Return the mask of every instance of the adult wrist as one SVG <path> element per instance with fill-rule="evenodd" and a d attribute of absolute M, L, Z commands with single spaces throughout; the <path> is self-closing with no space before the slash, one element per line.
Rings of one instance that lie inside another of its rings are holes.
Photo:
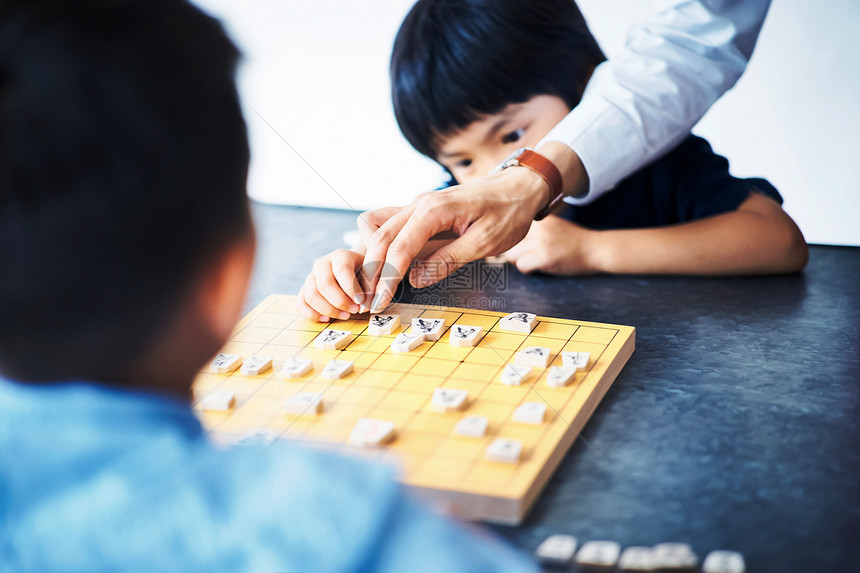
<path fill-rule="evenodd" d="M 538 174 L 525 166 L 514 166 L 504 171 L 502 176 L 508 178 L 510 182 L 508 189 L 511 195 L 510 200 L 519 203 L 524 212 L 528 213 L 530 219 L 534 219 L 535 215 L 545 207 L 550 199 L 551 191 L 548 183 Z"/>
<path fill-rule="evenodd" d="M 565 144 L 558 141 L 548 141 L 535 150 L 554 164 L 562 176 L 562 190 L 565 196 L 574 197 L 586 194 L 589 189 L 589 177 L 583 163 L 575 151 Z"/>
<path fill-rule="evenodd" d="M 522 147 L 512 154 L 496 167 L 495 171 L 503 171 L 512 167 L 523 167 L 532 172 L 545 182 L 548 192 L 547 199 L 542 208 L 534 213 L 534 220 L 540 220 L 546 217 L 564 197 L 563 190 L 563 179 L 560 171 L 549 159 L 527 147 Z M 540 180 L 533 179 L 533 183 Z"/>

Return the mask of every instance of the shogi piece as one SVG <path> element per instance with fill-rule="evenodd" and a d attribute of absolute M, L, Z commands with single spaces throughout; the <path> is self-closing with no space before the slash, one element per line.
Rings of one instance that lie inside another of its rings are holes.
<path fill-rule="evenodd" d="M 401 319 L 400 315 L 387 315 L 380 314 L 370 316 L 368 327 L 368 334 L 373 336 L 388 335 L 394 332 L 401 325 Z"/>
<path fill-rule="evenodd" d="M 242 365 L 243 360 L 241 355 L 237 354 L 233 354 L 219 353 L 213 360 L 210 366 L 210 371 L 214 373 L 229 373 L 234 371 Z"/>
<path fill-rule="evenodd" d="M 285 401 L 284 408 L 285 413 L 296 415 L 313 415 L 320 414 L 323 410 L 323 396 L 321 393 L 309 392 L 299 392 Z"/>
<path fill-rule="evenodd" d="M 702 573 L 745 573 L 745 562 L 742 554 L 734 551 L 720 550 L 709 552 L 704 561 L 702 568 Z"/>
<path fill-rule="evenodd" d="M 466 416 L 458 422 L 455 428 L 455 434 L 462 436 L 480 438 L 486 435 L 488 424 L 488 418 L 484 416 Z"/>
<path fill-rule="evenodd" d="M 653 546 L 653 553 L 655 569 L 671 571 L 694 571 L 698 564 L 698 558 L 689 545 L 682 543 L 664 543 Z"/>
<path fill-rule="evenodd" d="M 449 343 L 453 346 L 464 347 L 473 346 L 477 343 L 483 327 L 477 326 L 472 326 L 456 324 L 451 327 L 449 335 Z"/>
<path fill-rule="evenodd" d="M 389 421 L 369 418 L 360 418 L 351 432 L 349 438 L 349 444 L 361 447 L 377 447 L 383 445 L 393 439 L 395 427 L 394 423 Z"/>
<path fill-rule="evenodd" d="M 489 460 L 504 463 L 514 464 L 519 461 L 522 451 L 522 443 L 518 440 L 503 438 L 498 438 L 489 445 L 486 450 L 485 455 Z"/>
<path fill-rule="evenodd" d="M 537 324 L 536 315 L 534 314 L 522 312 L 514 312 L 500 319 L 499 324 L 500 330 L 529 334 Z"/>
<path fill-rule="evenodd" d="M 576 372 L 576 368 L 572 367 L 558 366 L 551 366 L 549 369 L 546 380 L 547 385 L 553 387 L 564 387 L 571 383 L 575 376 Z"/>
<path fill-rule="evenodd" d="M 422 334 L 427 341 L 438 341 L 444 330 L 445 320 L 436 318 L 414 318 L 412 321 L 412 328 L 411 332 L 414 334 Z"/>
<path fill-rule="evenodd" d="M 468 394 L 467 390 L 463 390 L 448 388 L 436 388 L 433 393 L 431 403 L 433 410 L 444 413 L 457 412 L 464 408 Z"/>
<path fill-rule="evenodd" d="M 590 356 L 590 352 L 585 352 L 563 351 L 562 354 L 562 362 L 564 367 L 573 367 L 580 371 L 584 370 L 587 366 Z"/>
<path fill-rule="evenodd" d="M 424 336 L 421 334 L 417 334 L 399 333 L 392 342 L 391 347 L 392 352 L 401 353 L 409 352 L 421 345 L 424 341 Z"/>
<path fill-rule="evenodd" d="M 314 341 L 314 347 L 325 350 L 337 350 L 347 345 L 349 341 L 349 336 L 353 333 L 349 331 L 331 329 L 325 329 L 318 335 Z"/>
<path fill-rule="evenodd" d="M 247 360 L 245 361 L 241 367 L 241 373 L 250 376 L 257 375 L 269 369 L 272 365 L 272 357 L 252 356 Z"/>
<path fill-rule="evenodd" d="M 336 380 L 352 372 L 353 368 L 353 361 L 337 360 L 333 359 L 325 365 L 321 373 L 322 377 L 329 380 Z"/>
<path fill-rule="evenodd" d="M 612 569 L 618 561 L 621 548 L 617 542 L 609 541 L 589 541 L 583 544 L 576 557 L 576 561 L 581 568 L 604 569 Z"/>
<path fill-rule="evenodd" d="M 501 382 L 504 384 L 514 386 L 519 386 L 531 376 L 533 367 L 513 364 L 506 364 L 501 375 Z"/>
<path fill-rule="evenodd" d="M 569 567 L 575 554 L 578 543 L 576 537 L 569 535 L 555 534 L 547 537 L 537 548 L 535 554 L 538 561 L 543 565 L 555 568 L 565 567 Z"/>
<path fill-rule="evenodd" d="M 620 556 L 618 563 L 619 570 L 624 571 L 653 571 L 654 567 L 653 551 L 651 547 L 636 546 L 632 546 L 624 549 Z"/>
<path fill-rule="evenodd" d="M 297 378 L 306 374 L 312 370 L 313 362 L 309 359 L 302 359 L 290 358 L 285 363 L 283 367 L 279 372 L 279 376 L 287 378 Z"/>
<path fill-rule="evenodd" d="M 517 407 L 513 415 L 513 421 L 522 423 L 535 424 L 541 424 L 544 420 L 546 409 L 546 404 L 541 402 L 526 402 Z"/>
<path fill-rule="evenodd" d="M 205 396 L 200 403 L 202 410 L 207 411 L 230 411 L 235 405 L 235 393 L 230 391 L 215 391 Z"/>
<path fill-rule="evenodd" d="M 546 368 L 551 355 L 550 349 L 545 347 L 527 347 L 516 353 L 515 360 L 515 364 L 530 366 L 540 368 Z"/>

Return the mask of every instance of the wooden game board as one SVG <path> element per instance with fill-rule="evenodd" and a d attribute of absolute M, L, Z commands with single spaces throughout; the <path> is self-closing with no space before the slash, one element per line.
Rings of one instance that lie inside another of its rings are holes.
<path fill-rule="evenodd" d="M 366 316 L 324 324 L 309 322 L 295 313 L 293 296 L 275 295 L 267 298 L 241 321 L 222 352 L 273 357 L 275 366 L 258 375 L 201 373 L 194 383 L 195 411 L 217 442 L 255 441 L 258 445 L 278 439 L 295 440 L 345 452 L 358 451 L 346 442 L 358 418 L 367 417 L 392 421 L 396 427 L 396 439 L 379 449 L 361 450 L 361 455 L 381 460 L 395 460 L 401 467 L 402 482 L 421 497 L 452 507 L 466 518 L 513 524 L 519 523 L 634 350 L 635 331 L 632 327 L 541 317 L 530 335 L 500 331 L 498 321 L 505 313 L 442 307 L 425 307 L 396 303 L 385 312 L 402 316 L 402 326 L 389 336 L 368 336 Z M 546 369 L 520 386 L 502 385 L 499 372 L 521 346 L 542 346 L 552 349 L 551 365 L 561 365 L 561 350 L 588 351 L 592 355 L 587 367 L 567 387 L 550 387 L 545 383 Z M 484 327 L 483 338 L 475 347 L 451 347 L 446 333 L 437 342 L 426 342 L 408 354 L 393 354 L 389 347 L 396 333 L 409 329 L 411 317 L 446 318 L 446 330 L 454 323 Z M 457 413 L 437 413 L 430 406 L 432 391 L 439 386 L 469 391 L 467 408 Z M 323 392 L 324 413 L 316 415 L 291 416 L 283 412 L 284 400 L 299 392 Z M 499 436 L 522 441 L 523 451 L 520 461 L 512 465 L 485 459 L 486 446 Z M 342 350 L 319 350 L 311 344 L 320 331 L 330 327 L 354 332 L 352 341 Z M 545 421 L 537 426 L 511 421 L 515 408 L 525 401 L 547 403 Z M 201 411 L 199 402 L 208 392 L 228 390 L 236 393 L 236 406 L 229 412 Z M 467 415 L 486 416 L 490 422 L 484 438 L 455 436 L 455 422 Z M 282 365 L 290 357 L 313 359 L 313 370 L 300 378 L 290 379 L 276 376 Z M 354 372 L 333 382 L 320 377 L 321 368 L 332 358 L 354 361 Z"/>

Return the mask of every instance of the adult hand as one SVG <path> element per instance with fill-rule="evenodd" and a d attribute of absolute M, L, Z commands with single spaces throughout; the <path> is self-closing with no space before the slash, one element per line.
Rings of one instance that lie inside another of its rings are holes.
<path fill-rule="evenodd" d="M 441 280 L 468 262 L 507 251 L 525 237 L 537 212 L 547 205 L 550 193 L 548 184 L 540 175 L 525 167 L 513 167 L 449 189 L 423 194 L 406 207 L 387 207 L 359 215 L 359 228 L 367 248 L 362 271 L 363 305 L 378 313 L 387 306 L 413 260 L 419 256 L 423 257 L 412 270 L 409 279 L 412 286 L 420 288 Z M 568 145 L 554 140 L 542 145 L 537 151 L 555 164 L 562 174 L 564 194 L 575 195 L 588 190 L 589 178 L 581 161 Z M 428 253 L 421 252 L 429 239 L 448 230 L 458 238 Z"/>
<path fill-rule="evenodd" d="M 527 168 L 515 167 L 448 189 L 422 194 L 406 207 L 389 207 L 362 214 L 359 218 L 359 226 L 367 250 L 364 261 L 365 304 L 373 312 L 379 312 L 389 304 L 398 284 L 429 239 L 442 232 L 453 231 L 457 238 L 420 260 L 411 271 L 409 278 L 411 285 L 420 288 L 441 280 L 468 262 L 507 251 L 525 237 L 536 213 L 547 204 L 549 192 L 548 184 L 537 174 Z"/>

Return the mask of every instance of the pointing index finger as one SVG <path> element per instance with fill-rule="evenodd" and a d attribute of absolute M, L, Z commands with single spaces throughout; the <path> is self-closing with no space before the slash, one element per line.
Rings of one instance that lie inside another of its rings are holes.
<path fill-rule="evenodd" d="M 388 239 L 385 251 L 374 251 L 374 256 L 379 256 L 378 261 L 385 261 L 380 270 L 380 277 L 373 292 L 374 296 L 371 306 L 371 312 L 379 312 L 389 304 L 399 283 L 406 274 L 413 260 L 431 237 L 441 230 L 442 222 L 427 212 L 422 213 L 424 217 L 418 218 L 413 209 L 403 210 L 380 229 Z"/>

